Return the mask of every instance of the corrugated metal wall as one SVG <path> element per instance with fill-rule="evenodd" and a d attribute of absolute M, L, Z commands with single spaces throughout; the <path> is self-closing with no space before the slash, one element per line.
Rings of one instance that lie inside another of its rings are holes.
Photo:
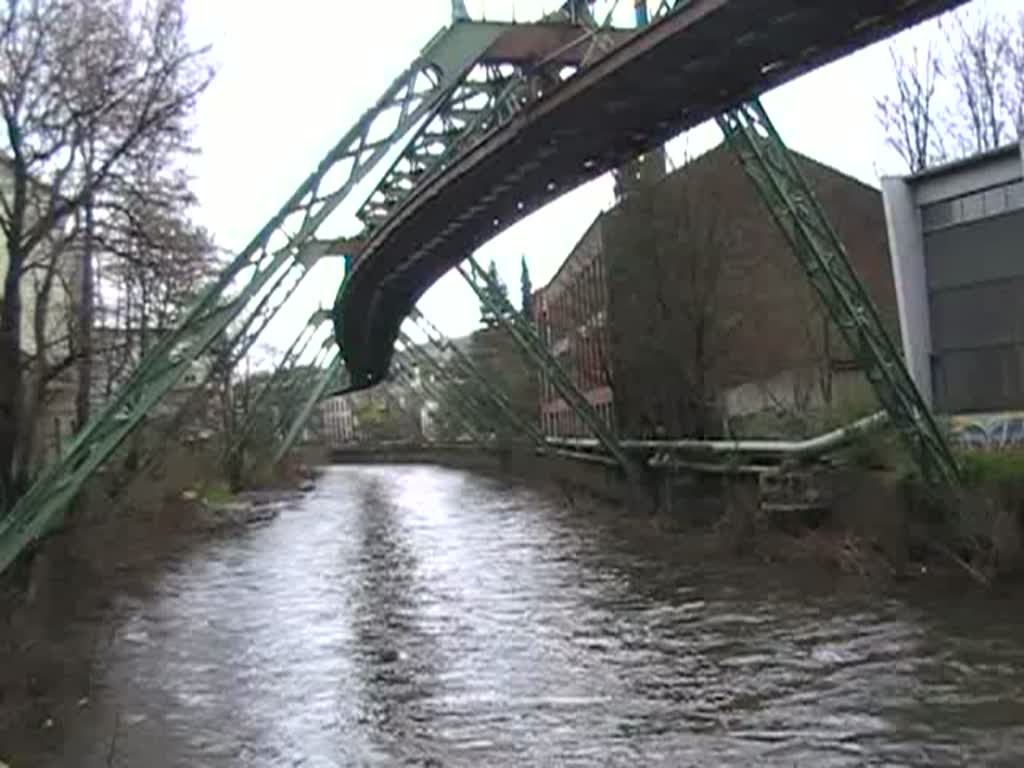
<path fill-rule="evenodd" d="M 965 204 L 978 197 L 978 193 L 964 199 L 963 212 L 974 213 L 924 232 L 925 255 L 927 267 L 933 349 L 933 379 L 937 411 L 956 413 L 1024 409 L 1024 211 L 999 212 L 990 218 L 981 218 L 987 211 L 973 211 Z M 923 211 L 925 226 L 940 222 Z M 986 199 L 999 197 L 998 190 L 988 190 Z"/>

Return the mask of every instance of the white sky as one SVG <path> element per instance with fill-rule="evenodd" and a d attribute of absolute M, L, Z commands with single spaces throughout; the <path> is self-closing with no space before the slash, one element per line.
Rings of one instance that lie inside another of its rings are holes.
<path fill-rule="evenodd" d="M 200 202 L 196 218 L 211 230 L 222 248 L 239 251 L 295 190 L 326 153 L 450 17 L 450 0 L 201 0 L 190 1 L 190 31 L 196 43 L 212 45 L 218 75 L 198 108 L 196 141 L 201 154 L 194 160 L 195 188 Z M 902 172 L 899 160 L 886 146 L 875 116 L 874 100 L 892 83 L 887 43 L 878 44 L 767 94 L 763 102 L 790 147 L 874 185 L 883 174 Z M 605 177 L 567 195 L 492 240 L 477 254 L 483 261 L 494 257 L 515 301 L 519 296 L 519 256 L 526 255 L 535 288 L 548 281 L 597 213 L 612 203 L 611 183 Z M 340 279 L 340 264 L 333 260 L 320 264 L 267 332 L 265 350 L 286 348 L 318 303 L 331 305 Z M 441 280 L 421 301 L 420 307 L 446 334 L 468 334 L 478 323 L 478 303 L 455 273 Z M 532 20 L 558 6 L 562 0 L 466 0 L 473 18 Z M 714 126 L 703 126 L 670 144 L 670 153 L 699 152 L 720 141 Z M 940 35 L 933 21 L 894 39 L 909 49 L 916 41 Z M 1011 12 L 1024 11 L 1024 0 L 973 0 L 976 7 Z M 616 21 L 631 23 L 632 1 L 619 0 Z M 599 0 L 599 18 L 612 6 L 611 0 Z"/>

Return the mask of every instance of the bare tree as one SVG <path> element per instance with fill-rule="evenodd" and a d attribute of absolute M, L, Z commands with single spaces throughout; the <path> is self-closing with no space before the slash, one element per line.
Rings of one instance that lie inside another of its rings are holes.
<path fill-rule="evenodd" d="M 25 400 L 23 359 L 22 303 L 27 269 L 44 251 L 64 265 L 69 254 L 62 246 L 67 222 L 91 210 L 115 177 L 129 177 L 134 163 L 188 142 L 188 120 L 197 98 L 211 78 L 203 49 L 192 48 L 186 40 L 183 0 L 154 0 L 140 9 L 129 0 L 6 0 L 0 8 L 0 114 L 5 122 L 0 149 L 8 154 L 7 182 L 0 190 L 0 227 L 6 239 L 7 267 L 0 310 L 0 368 L 19 374 L 0 377 L 0 510 L 11 505 L 28 478 L 31 457 L 25 450 L 25 439 L 37 416 Z M 90 345 L 93 250 L 90 239 L 86 239 L 85 262 L 77 272 L 89 285 L 75 287 L 84 304 L 77 321 L 87 349 Z M 94 221 L 88 221 L 89 238 L 94 234 Z"/>
<path fill-rule="evenodd" d="M 942 74 L 939 62 L 930 43 L 923 51 L 915 47 L 908 59 L 894 47 L 890 49 L 895 81 L 895 91 L 876 100 L 878 118 L 886 134 L 887 142 L 904 160 L 911 172 L 920 172 L 936 161 L 941 161 L 945 155 L 941 135 L 937 129 L 935 115 L 937 90 Z"/>
<path fill-rule="evenodd" d="M 97 248 L 97 262 L 102 275 L 97 281 L 100 308 L 95 325 L 104 339 L 97 352 L 104 358 L 100 379 L 107 397 L 146 351 L 154 339 L 174 324 L 179 315 L 196 295 L 197 286 L 207 284 L 217 265 L 217 253 L 211 237 L 181 213 L 193 203 L 184 176 L 162 180 L 140 173 L 128 179 L 116 179 L 97 204 L 98 224 L 94 237 Z"/>
<path fill-rule="evenodd" d="M 675 306 L 676 318 L 665 317 L 666 327 L 686 329 L 678 347 L 682 353 L 677 382 L 682 384 L 685 432 L 674 432 L 702 438 L 711 436 L 716 430 L 721 394 L 720 367 L 726 352 L 728 339 L 738 320 L 725 311 L 723 297 L 723 263 L 730 248 L 729 228 L 715 199 L 720 192 L 701 183 L 701 179 L 686 176 L 684 171 L 682 182 L 670 203 L 677 214 L 672 235 L 666 242 L 668 252 L 664 261 L 677 263 L 674 269 L 682 279 L 661 283 L 658 293 L 658 303 L 667 315 Z"/>
<path fill-rule="evenodd" d="M 724 264 L 734 246 L 735 228 L 731 228 L 723 212 L 729 189 L 723 186 L 724 175 L 714 173 L 715 166 L 699 159 L 685 161 L 672 184 L 636 189 L 605 222 L 604 235 L 608 250 L 610 341 L 614 363 L 636 374 L 615 380 L 616 409 L 624 435 L 708 437 L 717 431 L 723 365 L 727 362 L 729 339 L 736 329 L 738 318 L 726 307 Z"/>
<path fill-rule="evenodd" d="M 1024 131 L 1024 13 L 1012 18 L 1000 14 L 968 9 L 941 23 L 945 44 L 939 48 L 931 43 L 922 51 L 914 47 L 907 56 L 896 46 L 890 48 L 894 74 L 893 90 L 876 101 L 877 115 L 888 143 L 902 158 L 911 172 L 918 172 L 937 162 L 995 149 L 1021 136 Z"/>
<path fill-rule="evenodd" d="M 1005 27 L 1005 35 L 1006 39 L 1004 53 L 1008 72 L 1003 85 L 1004 90 L 1003 97 L 1009 108 L 1013 129 L 1017 137 L 1024 136 L 1024 13 L 1020 13 L 1015 19 L 1008 22 Z"/>
<path fill-rule="evenodd" d="M 1008 22 L 1003 15 L 986 15 L 979 13 L 960 13 L 944 29 L 950 48 L 950 76 L 957 96 L 950 110 L 949 126 L 963 155 L 997 148 L 1009 139 L 1013 126 L 1012 108 L 1003 100 L 1008 91 L 1006 84 L 1009 73 L 1007 54 L 1009 45 Z"/>

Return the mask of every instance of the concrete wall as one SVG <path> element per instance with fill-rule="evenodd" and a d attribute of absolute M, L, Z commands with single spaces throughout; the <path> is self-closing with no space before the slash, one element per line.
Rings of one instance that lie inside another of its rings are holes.
<path fill-rule="evenodd" d="M 913 192 L 905 179 L 889 178 L 882 181 L 891 259 L 897 298 L 904 361 L 922 396 L 929 405 L 933 405 L 933 399 L 930 356 L 932 347 L 923 242 L 919 221 L 919 215 L 913 200 Z"/>
<path fill-rule="evenodd" d="M 46 318 L 44 329 L 47 346 L 54 345 L 49 354 L 54 360 L 68 351 L 67 335 L 79 292 L 79 261 L 73 248 L 64 253 L 57 263 L 57 269 L 48 304 L 45 308 Z M 45 242 L 35 249 L 22 277 L 20 295 L 22 306 L 22 332 L 21 349 L 30 356 L 36 353 L 37 340 L 33 331 L 34 318 L 38 304 L 37 300 L 43 283 L 46 260 L 47 245 Z M 0 287 L 6 278 L 9 265 L 9 257 L 6 239 L 0 231 Z M 0 185 L 8 186 L 10 182 L 8 165 L 0 162 Z M 43 195 L 45 189 L 38 192 Z"/>

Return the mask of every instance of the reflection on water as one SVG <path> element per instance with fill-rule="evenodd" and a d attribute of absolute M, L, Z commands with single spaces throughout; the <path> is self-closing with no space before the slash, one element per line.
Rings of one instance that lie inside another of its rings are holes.
<path fill-rule="evenodd" d="M 710 765 L 1017 764 L 1024 759 L 1024 625 L 1013 603 L 850 594 L 730 562 L 709 563 L 687 555 L 684 536 L 661 532 L 642 521 L 597 517 L 526 490 L 463 472 L 423 467 L 356 467 L 329 469 L 317 491 L 268 525 L 207 542 L 170 561 L 145 593 L 119 597 L 109 611 L 110 643 L 94 650 L 95 684 L 89 703 L 63 728 L 58 757 L 37 764 L 74 766 L 625 765 Z"/>

